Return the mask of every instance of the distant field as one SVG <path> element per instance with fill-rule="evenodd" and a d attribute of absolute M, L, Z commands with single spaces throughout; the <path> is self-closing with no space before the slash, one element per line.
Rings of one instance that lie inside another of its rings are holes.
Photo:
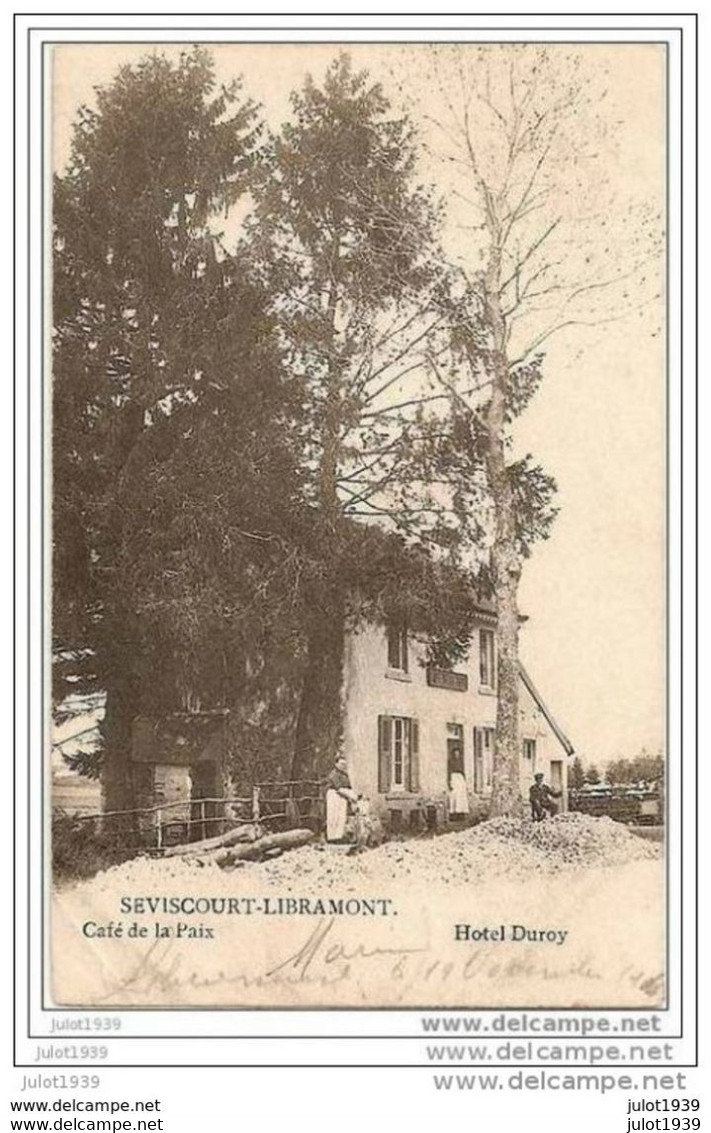
<path fill-rule="evenodd" d="M 52 807 L 64 810 L 70 813 L 89 814 L 99 814 L 101 809 L 101 788 L 98 782 L 85 779 L 78 779 L 67 777 L 58 777 L 53 780 L 51 796 Z"/>

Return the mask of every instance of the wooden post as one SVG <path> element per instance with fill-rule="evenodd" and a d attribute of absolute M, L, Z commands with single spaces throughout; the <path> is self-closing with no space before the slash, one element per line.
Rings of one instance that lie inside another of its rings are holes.
<path fill-rule="evenodd" d="M 157 848 L 160 849 L 162 848 L 162 810 L 158 809 L 156 813 L 157 831 Z"/>
<path fill-rule="evenodd" d="M 203 841 L 207 837 L 206 830 L 205 822 L 206 814 L 206 806 L 205 801 L 203 798 L 200 802 L 201 823 L 202 837 Z"/>
<path fill-rule="evenodd" d="M 253 821 L 258 822 L 260 818 L 260 790 L 259 786 L 255 785 L 252 791 L 252 815 Z"/>

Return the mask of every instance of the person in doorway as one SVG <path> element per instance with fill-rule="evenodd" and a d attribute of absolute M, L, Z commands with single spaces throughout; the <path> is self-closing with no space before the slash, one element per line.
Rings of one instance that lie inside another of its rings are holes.
<path fill-rule="evenodd" d="M 448 767 L 449 791 L 448 802 L 449 816 L 456 821 L 461 821 L 469 815 L 469 803 L 464 768 L 463 752 L 461 747 L 453 746 L 449 752 Z"/>
<path fill-rule="evenodd" d="M 534 783 L 530 786 L 529 795 L 533 821 L 541 821 L 548 814 L 552 817 L 557 814 L 557 806 L 554 799 L 562 796 L 562 791 L 556 791 L 549 785 L 545 783 L 543 772 L 534 774 Z"/>
<path fill-rule="evenodd" d="M 346 824 L 350 807 L 355 805 L 358 797 L 352 789 L 345 758 L 340 755 L 336 760 L 334 766 L 327 779 L 326 804 L 326 841 L 331 842 L 343 842 L 346 834 Z"/>

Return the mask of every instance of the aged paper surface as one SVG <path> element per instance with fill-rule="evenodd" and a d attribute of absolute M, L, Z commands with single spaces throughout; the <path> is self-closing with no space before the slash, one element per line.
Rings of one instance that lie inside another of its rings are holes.
<path fill-rule="evenodd" d="M 117 1007 L 660 1007 L 665 1003 L 666 925 L 664 862 L 665 655 L 664 50 L 653 45 L 347 45 L 203 45 L 197 54 L 170 44 L 57 46 L 51 58 L 54 252 L 53 522 L 51 995 L 57 1005 Z M 497 435 L 515 492 L 495 497 L 491 403 L 497 380 L 509 400 Z M 501 752 L 510 683 L 515 689 L 515 762 L 504 791 Z M 506 519 L 514 514 L 515 607 L 501 585 Z M 515 678 L 506 685 L 506 609 L 518 615 Z M 210 113 L 223 85 L 242 76 L 242 87 Z M 232 134 L 226 124 L 254 101 Z"/>

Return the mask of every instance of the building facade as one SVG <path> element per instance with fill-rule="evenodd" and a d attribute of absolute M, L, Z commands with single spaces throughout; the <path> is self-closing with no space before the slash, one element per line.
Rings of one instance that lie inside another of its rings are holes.
<path fill-rule="evenodd" d="M 411 639 L 404 627 L 364 627 L 347 638 L 344 689 L 344 753 L 354 789 L 365 796 L 392 830 L 420 825 L 439 826 L 447 819 L 450 774 L 458 763 L 464 774 L 472 817 L 485 816 L 491 794 L 497 704 L 495 614 L 482 608 L 468 659 L 450 671 L 427 665 L 425 646 Z M 561 807 L 567 807 L 567 762 L 574 749 L 549 711 L 523 666 L 520 671 L 520 776 L 522 793 L 526 799 L 535 773 L 542 772 L 550 786 L 562 792 Z"/>

